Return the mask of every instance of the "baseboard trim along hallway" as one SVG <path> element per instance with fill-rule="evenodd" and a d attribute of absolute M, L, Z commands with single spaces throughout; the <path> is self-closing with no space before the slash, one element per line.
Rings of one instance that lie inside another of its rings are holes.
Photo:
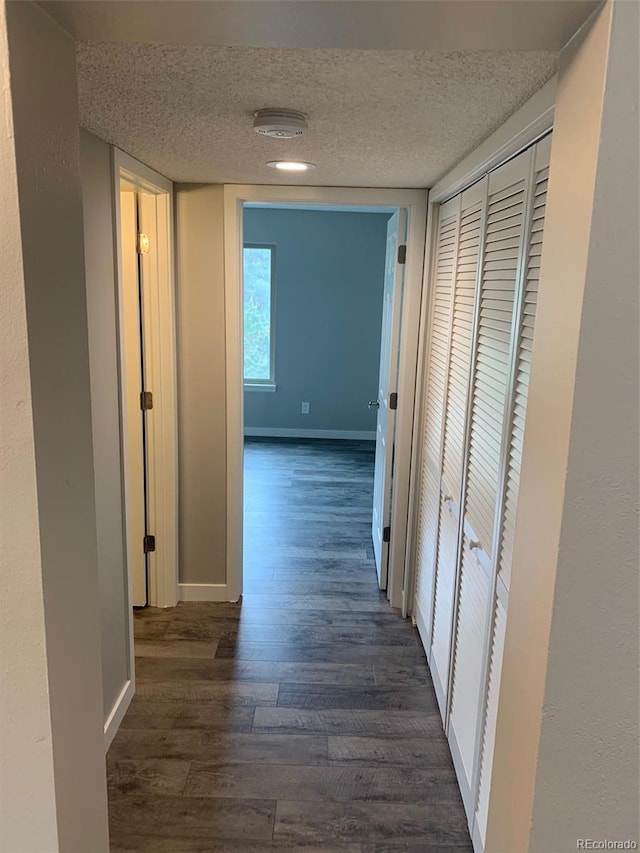
<path fill-rule="evenodd" d="M 230 596 L 228 584 L 208 584 L 186 583 L 180 583 L 178 588 L 179 594 L 179 600 L 185 602 L 226 602 L 230 601 Z"/>
<path fill-rule="evenodd" d="M 376 431 L 370 431 L 335 430 L 317 429 L 261 428 L 263 427 L 245 427 L 244 432 L 245 437 L 297 438 L 341 440 L 372 441 L 376 440 Z"/>
<path fill-rule="evenodd" d="M 118 730 L 134 696 L 134 688 L 133 681 L 129 678 L 123 687 L 111 711 L 108 716 L 104 725 L 105 747 L 105 751 L 108 750 Z"/>

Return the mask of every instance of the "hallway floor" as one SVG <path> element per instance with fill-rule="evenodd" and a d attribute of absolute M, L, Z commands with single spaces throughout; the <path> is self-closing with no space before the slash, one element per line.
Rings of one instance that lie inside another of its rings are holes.
<path fill-rule="evenodd" d="M 415 630 L 392 610 L 377 585 L 371 547 L 372 443 L 247 439 L 245 453 L 245 593 L 241 604 L 182 604 L 170 611 L 149 609 L 135 614 L 137 693 L 107 756 L 112 852 L 152 851 L 166 853 L 266 853 L 283 850 L 310 853 L 418 853 L 471 851 L 465 817 L 424 654 Z"/>

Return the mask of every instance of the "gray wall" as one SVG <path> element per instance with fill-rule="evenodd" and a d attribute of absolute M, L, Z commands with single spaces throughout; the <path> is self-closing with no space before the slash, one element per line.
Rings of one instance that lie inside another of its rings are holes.
<path fill-rule="evenodd" d="M 105 720 L 112 710 L 129 676 L 129 638 L 123 506 L 119 404 L 119 370 L 117 324 L 117 292 L 114 241 L 113 184 L 110 145 L 82 129 L 80 136 L 80 157 L 84 223 L 86 281 L 95 481 L 96 520 L 100 593 L 100 617 L 102 645 L 103 705 Z"/>
<path fill-rule="evenodd" d="M 177 335 L 178 387 L 179 499 L 179 539 L 180 583 L 223 584 L 226 580 L 226 409 L 223 212 L 223 186 L 176 186 Z"/>
<path fill-rule="evenodd" d="M 99 604 L 89 364 L 81 191 L 79 175 L 79 125 L 74 41 L 34 3 L 16 2 L 6 5 L 10 77 L 6 73 L 6 52 L 0 48 L 5 93 L 10 81 L 20 225 L 23 281 L 21 318 L 26 313 L 30 385 L 7 417 L 13 419 L 24 409 L 32 413 L 33 441 L 28 434 L 9 452 L 36 464 L 38 525 L 26 524 L 11 534 L 29 541 L 40 539 L 39 565 L 16 563 L 12 566 L 11 603 L 27 617 L 9 641 L 24 677 L 6 691 L 20 700 L 23 710 L 5 706 L 5 689 L 2 698 L 2 778 L 0 846 L 3 850 L 107 851 L 108 840 L 99 625 Z M 48 712 L 51 736 L 45 726 L 33 725 L 33 704 Z M 34 606 L 44 617 L 44 636 L 30 633 Z M 40 674 L 38 696 L 30 687 L 34 666 Z M 44 828 L 39 815 L 49 815 L 55 808 L 55 824 Z M 20 364 L 25 350 L 15 341 L 10 350 Z M 52 751 L 54 778 L 42 779 Z M 3 336 L 12 336 L 15 328 L 0 322 Z M 41 673 L 43 657 L 46 661 L 47 676 Z M 16 183 L 6 190 L 15 194 Z"/>
<path fill-rule="evenodd" d="M 275 393 L 245 391 L 245 427 L 323 430 L 376 431 L 376 413 L 367 409 L 367 402 L 377 396 L 386 238 L 387 214 L 246 208 L 244 214 L 244 242 L 276 244 Z M 301 401 L 310 402 L 310 415 L 301 415 Z"/>

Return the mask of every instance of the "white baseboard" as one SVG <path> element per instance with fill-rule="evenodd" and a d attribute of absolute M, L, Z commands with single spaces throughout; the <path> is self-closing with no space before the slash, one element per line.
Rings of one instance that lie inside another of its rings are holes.
<path fill-rule="evenodd" d="M 179 593 L 179 600 L 195 602 L 200 601 L 225 602 L 234 601 L 238 601 L 238 595 L 234 596 L 233 592 L 227 584 L 208 584 L 182 583 L 178 585 Z"/>
<path fill-rule="evenodd" d="M 300 438 L 334 439 L 351 440 L 376 440 L 376 431 L 330 430 L 275 428 L 249 427 L 244 427 L 244 435 L 248 437 L 267 437 Z"/>
<path fill-rule="evenodd" d="M 134 695 L 134 681 L 128 680 L 124 686 L 105 722 L 104 726 L 105 752 L 108 750 L 117 732 Z"/>

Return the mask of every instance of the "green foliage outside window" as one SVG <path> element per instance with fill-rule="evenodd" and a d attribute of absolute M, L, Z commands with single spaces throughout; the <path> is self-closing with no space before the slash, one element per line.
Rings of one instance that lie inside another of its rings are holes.
<path fill-rule="evenodd" d="M 267 381 L 272 379 L 271 360 L 271 297 L 272 249 L 268 247 L 258 247 L 246 246 L 243 251 L 244 285 L 244 381 Z"/>

